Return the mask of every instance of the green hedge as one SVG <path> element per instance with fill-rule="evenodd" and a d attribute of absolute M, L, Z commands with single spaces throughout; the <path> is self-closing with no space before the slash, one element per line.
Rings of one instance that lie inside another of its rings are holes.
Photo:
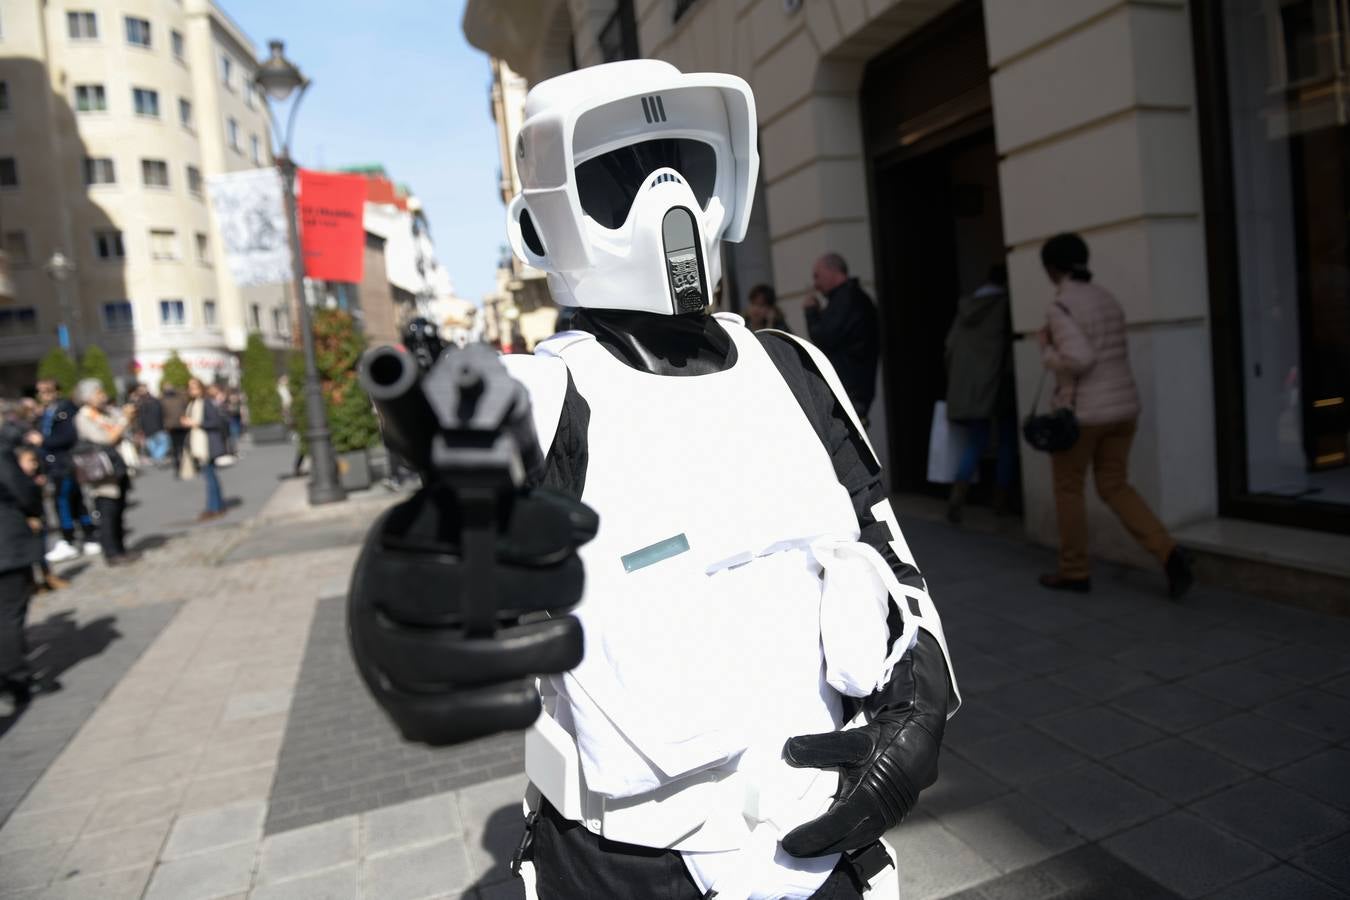
<path fill-rule="evenodd" d="M 283 417 L 281 400 L 277 390 L 275 367 L 271 351 L 267 348 L 260 334 L 255 332 L 249 335 L 242 359 L 242 389 L 247 399 L 250 425 L 265 425 L 281 423 Z"/>
<path fill-rule="evenodd" d="M 79 371 L 75 360 L 63 349 L 58 347 L 51 350 L 40 360 L 37 376 L 39 380 L 55 380 L 62 394 L 68 397 L 79 379 Z"/>
<path fill-rule="evenodd" d="M 316 361 L 327 413 L 327 420 L 335 453 L 340 453 L 372 447 L 379 443 L 380 436 L 377 419 L 368 397 L 360 387 L 357 378 L 357 364 L 366 347 L 366 340 L 352 316 L 344 311 L 333 309 L 314 309 L 312 313 Z M 301 437 L 301 446 L 307 453 L 304 360 L 301 350 L 294 350 L 287 361 L 294 427 Z"/>
<path fill-rule="evenodd" d="M 95 378 L 99 380 L 109 398 L 114 400 L 117 396 L 117 388 L 107 355 L 96 345 L 91 345 L 85 350 L 81 363 L 80 379 Z"/>
<path fill-rule="evenodd" d="M 182 390 L 186 389 L 189 380 L 193 377 L 188 367 L 174 350 L 165 362 L 161 378 L 161 386 L 172 386 Z"/>

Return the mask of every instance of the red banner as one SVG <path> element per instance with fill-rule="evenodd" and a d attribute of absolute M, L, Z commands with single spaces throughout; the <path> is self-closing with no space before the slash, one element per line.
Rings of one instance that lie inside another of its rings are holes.
<path fill-rule="evenodd" d="M 358 282 L 362 280 L 364 245 L 363 211 L 367 192 L 366 180 L 363 176 L 324 173 L 301 169 L 299 173 L 300 188 L 298 201 L 305 274 L 312 279 L 342 282 Z"/>

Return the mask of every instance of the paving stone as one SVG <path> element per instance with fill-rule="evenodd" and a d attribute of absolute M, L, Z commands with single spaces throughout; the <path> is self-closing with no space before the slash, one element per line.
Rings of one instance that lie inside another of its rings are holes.
<path fill-rule="evenodd" d="M 1086 705 L 1094 701 L 1079 693 L 1042 677 L 1005 686 L 997 691 L 999 707 L 1024 719 L 1035 719 Z"/>
<path fill-rule="evenodd" d="M 1176 895 L 1093 843 L 1069 851 L 1045 861 L 987 881 L 974 888 L 946 896 L 946 900 L 1175 900 Z"/>
<path fill-rule="evenodd" d="M 1252 777 L 1251 771 L 1234 764 L 1216 753 L 1180 739 L 1168 739 L 1108 758 L 1105 763 L 1136 783 L 1177 804 L 1186 803 Z"/>
<path fill-rule="evenodd" d="M 1329 842 L 1307 853 L 1295 860 L 1296 865 L 1330 884 L 1340 886 L 1350 885 L 1350 835 L 1346 835 Z"/>
<path fill-rule="evenodd" d="M 41 897 L 46 900 L 139 900 L 151 874 L 151 865 L 108 872 L 84 878 L 61 879 L 56 881 L 42 892 Z"/>
<path fill-rule="evenodd" d="M 1285 727 L 1266 718 L 1248 713 L 1242 713 L 1186 733 L 1185 738 L 1214 750 L 1251 769 L 1263 772 L 1309 756 L 1326 747 L 1327 742 L 1302 731 Z"/>
<path fill-rule="evenodd" d="M 286 711 L 290 706 L 292 691 L 286 688 L 243 692 L 231 695 L 225 705 L 222 722 L 231 722 L 272 715 Z"/>
<path fill-rule="evenodd" d="M 921 793 L 918 806 L 925 812 L 935 816 L 939 816 L 982 803 L 1009 792 L 1011 788 L 995 779 L 954 753 L 942 753 L 939 763 L 939 777 L 935 784 Z"/>
<path fill-rule="evenodd" d="M 17 890 L 45 885 L 57 876 L 62 859 L 70 849 L 71 844 L 53 844 L 47 846 L 28 848 L 0 854 L 0 883 L 4 890 Z"/>
<path fill-rule="evenodd" d="M 1035 727 L 1091 757 L 1098 758 L 1155 741 L 1163 736 L 1162 732 L 1109 708 L 1099 706 L 1074 710 L 1036 720 Z"/>
<path fill-rule="evenodd" d="M 902 897 L 940 897 L 979 883 L 997 875 L 998 871 L 971 848 L 944 828 L 936 819 L 922 815 L 915 815 L 884 835 L 896 852 Z"/>
<path fill-rule="evenodd" d="M 1307 689 L 1273 701 L 1260 708 L 1258 713 L 1302 729 L 1331 741 L 1343 741 L 1350 737 L 1350 699 L 1315 689 Z"/>
<path fill-rule="evenodd" d="M 1274 778 L 1283 783 L 1299 789 L 1313 798 L 1345 810 L 1350 810 L 1350 750 L 1336 747 L 1271 773 Z"/>
<path fill-rule="evenodd" d="M 444 793 L 376 810 L 361 816 L 361 825 L 363 832 L 363 852 L 368 856 L 421 844 L 441 841 L 449 837 L 460 835 L 463 831 L 457 799 L 452 793 Z"/>
<path fill-rule="evenodd" d="M 478 900 L 525 900 L 525 894 L 523 882 L 515 877 L 508 880 L 478 887 L 475 893 Z"/>
<path fill-rule="evenodd" d="M 154 863 L 170 824 L 165 820 L 158 822 L 81 837 L 71 848 L 61 863 L 60 873 L 62 878 L 74 878 Z"/>
<path fill-rule="evenodd" d="M 1045 813 L 1026 797 L 1019 794 L 1010 794 L 983 804 L 938 816 L 940 823 L 1001 872 L 1008 872 L 1038 863 L 1083 843 L 1084 839 L 1061 821 Z"/>
<path fill-rule="evenodd" d="M 1153 641 L 1116 654 L 1113 658 L 1116 662 L 1165 680 L 1180 679 L 1216 665 L 1222 661 L 1199 650 L 1196 645 L 1175 641 Z"/>
<path fill-rule="evenodd" d="M 460 890 L 469 885 L 472 879 L 463 840 L 457 837 L 438 843 L 421 846 L 408 850 L 363 860 L 361 880 L 367 895 L 386 900 L 418 900 Z"/>
<path fill-rule="evenodd" d="M 1026 783 L 1057 772 L 1062 772 L 1088 763 L 1085 757 L 1044 735 L 1025 727 L 1014 732 L 961 748 L 957 752 L 1001 782 L 1014 786 Z"/>
<path fill-rule="evenodd" d="M 260 766 L 213 775 L 199 776 L 185 786 L 181 809 L 182 813 L 193 813 L 224 806 L 253 801 L 265 801 L 271 789 L 276 769 L 275 762 Z"/>
<path fill-rule="evenodd" d="M 1079 692 L 1094 700 L 1103 701 L 1145 686 L 1159 683 L 1159 679 L 1133 668 L 1103 659 L 1070 668 L 1050 676 L 1049 680 Z"/>
<path fill-rule="evenodd" d="M 1095 840 L 1161 814 L 1169 808 L 1169 804 L 1157 795 L 1136 786 L 1096 764 L 1089 765 L 1040 780 L 1023 788 L 1024 793 L 1088 839 Z"/>
<path fill-rule="evenodd" d="M 13 815 L 0 830 L 0 854 L 25 848 L 72 842 L 79 836 L 96 804 L 92 801 L 74 806 Z"/>
<path fill-rule="evenodd" d="M 1259 670 L 1248 664 L 1237 664 L 1218 667 L 1192 676 L 1179 683 L 1184 686 L 1242 708 L 1253 708 L 1277 697 L 1289 694 L 1299 689 L 1300 683 L 1293 679 Z"/>
<path fill-rule="evenodd" d="M 1137 869 L 1183 897 L 1199 897 L 1252 875 L 1273 865 L 1274 859 L 1257 848 L 1224 833 L 1191 814 L 1178 811 L 1108 839 L 1104 843 L 1105 848 Z"/>
<path fill-rule="evenodd" d="M 110 795 L 99 800 L 84 828 L 85 833 L 92 834 L 171 818 L 178 812 L 184 791 L 184 784 L 175 784 L 133 793 Z"/>
<path fill-rule="evenodd" d="M 174 824 L 161 856 L 162 860 L 171 860 L 204 851 L 241 843 L 256 844 L 260 838 L 263 820 L 266 811 L 264 802 L 244 802 L 180 817 Z"/>
<path fill-rule="evenodd" d="M 1108 657 L 1140 645 L 1145 640 L 1139 635 L 1109 622 L 1093 621 L 1056 633 L 1057 638 L 1086 653 L 1100 657 L 1104 656 Z"/>
<path fill-rule="evenodd" d="M 1285 859 L 1350 830 L 1350 816 L 1311 799 L 1302 793 L 1273 781 L 1258 778 L 1236 786 L 1192 805 L 1193 811 L 1274 855 Z"/>
<path fill-rule="evenodd" d="M 267 837 L 262 843 L 257 878 L 257 884 L 269 884 L 307 875 L 350 862 L 354 864 L 358 857 L 358 824 L 355 815 Z"/>
<path fill-rule="evenodd" d="M 1350 673 L 1331 680 L 1325 683 L 1321 686 L 1323 689 L 1344 697 L 1350 698 Z"/>
<path fill-rule="evenodd" d="M 1263 654 L 1249 662 L 1257 670 L 1294 679 L 1311 684 L 1325 681 L 1350 669 L 1350 652 L 1342 647 L 1322 647 L 1300 643 Z"/>
<path fill-rule="evenodd" d="M 965 694 L 965 701 L 957 714 L 949 720 L 944 737 L 944 747 L 962 746 L 975 743 L 988 738 L 1015 730 L 1023 726 L 1021 720 L 1001 713 L 993 709 L 991 705 L 971 699 L 970 694 Z"/>
<path fill-rule="evenodd" d="M 160 864 L 153 873 L 144 900 L 205 900 L 236 892 L 246 892 L 250 885 L 256 844 L 240 844 L 218 850 L 205 852 Z"/>
<path fill-rule="evenodd" d="M 249 900 L 355 900 L 359 895 L 360 868 L 355 861 L 341 866 L 279 883 L 265 884 L 255 888 L 249 895 Z"/>
<path fill-rule="evenodd" d="M 1267 871 L 1236 884 L 1229 885 L 1209 896 L 1205 900 L 1293 900 L 1343 900 L 1347 895 L 1317 880 L 1289 865 L 1282 865 L 1275 869 Z"/>
<path fill-rule="evenodd" d="M 486 884 L 511 877 L 508 868 L 509 861 L 524 832 L 524 815 L 522 806 L 527 780 L 521 775 L 472 785 L 457 791 L 456 798 L 464 831 L 463 840 L 476 884 Z"/>
<path fill-rule="evenodd" d="M 1165 731 L 1179 733 L 1213 721 L 1237 711 L 1235 707 L 1222 701 L 1174 683 L 1145 687 L 1110 701 L 1112 706 Z"/>

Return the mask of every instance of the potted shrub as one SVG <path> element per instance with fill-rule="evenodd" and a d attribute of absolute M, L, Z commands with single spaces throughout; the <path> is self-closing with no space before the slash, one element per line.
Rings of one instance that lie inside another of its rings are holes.
<path fill-rule="evenodd" d="M 85 350 L 81 363 L 80 378 L 95 378 L 100 381 L 108 397 L 112 400 L 117 399 L 117 387 L 108 358 L 102 349 L 95 345 L 92 345 Z"/>
<path fill-rule="evenodd" d="M 192 376 L 191 372 L 184 361 L 179 357 L 176 351 L 172 351 L 164 364 L 161 377 L 161 388 L 166 386 L 173 387 L 181 391 L 185 391 Z"/>
<path fill-rule="evenodd" d="M 63 396 L 69 397 L 70 392 L 78 381 L 78 368 L 73 358 L 63 349 L 58 347 L 51 350 L 40 360 L 37 376 L 39 380 L 54 380 Z"/>
<path fill-rule="evenodd" d="M 338 458 L 338 469 L 341 482 L 348 491 L 369 488 L 372 480 L 368 449 L 379 442 L 378 422 L 370 401 L 358 385 L 357 364 L 367 344 L 353 317 L 344 311 L 333 309 L 315 309 L 312 316 L 315 344 L 316 363 L 326 406 L 327 420 L 334 451 Z M 302 450 L 307 453 L 303 353 L 292 351 L 288 367 L 292 396 L 292 409 L 295 426 L 300 433 Z"/>
<path fill-rule="evenodd" d="M 281 401 L 277 390 L 276 375 L 272 356 L 259 333 L 254 332 L 249 335 L 242 359 L 242 390 L 247 400 L 249 417 L 249 432 L 254 444 L 273 444 L 286 442 L 287 432 L 283 419 Z"/>

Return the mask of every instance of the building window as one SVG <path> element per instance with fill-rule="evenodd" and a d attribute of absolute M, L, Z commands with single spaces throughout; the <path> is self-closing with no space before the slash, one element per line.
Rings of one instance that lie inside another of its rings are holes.
<path fill-rule="evenodd" d="M 169 187 L 169 176 L 167 163 L 162 160 L 142 159 L 142 165 L 143 185 L 150 187 Z"/>
<path fill-rule="evenodd" d="M 116 183 L 114 162 L 111 158 L 85 158 L 84 163 L 84 181 L 86 186 L 101 185 L 110 185 Z"/>
<path fill-rule="evenodd" d="M 0 307 L 0 337 L 18 337 L 35 335 L 37 331 L 37 318 L 35 309 L 31 307 L 8 308 Z"/>
<path fill-rule="evenodd" d="M 248 109 L 252 109 L 256 108 L 257 100 L 254 87 L 246 81 L 243 86 L 243 92 L 246 105 Z"/>
<path fill-rule="evenodd" d="M 162 328 L 182 328 L 187 326 L 185 301 L 178 299 L 167 299 L 159 301 L 160 323 Z"/>
<path fill-rule="evenodd" d="M 103 328 L 105 332 L 123 332 L 132 331 L 134 327 L 133 308 L 131 302 L 126 300 L 103 303 L 101 310 L 102 314 Z"/>
<path fill-rule="evenodd" d="M 232 117 L 227 120 L 227 140 L 231 148 L 237 152 L 241 152 L 240 139 L 240 132 L 238 122 Z"/>
<path fill-rule="evenodd" d="M 4 232 L 3 244 L 5 252 L 8 256 L 10 264 L 16 266 L 25 266 L 31 263 L 30 249 L 26 232 L 19 230 Z"/>
<path fill-rule="evenodd" d="M 234 65 L 233 59 L 227 54 L 221 54 L 220 59 L 220 76 L 222 84 L 229 90 L 234 91 L 233 83 L 234 79 L 233 75 Z"/>
<path fill-rule="evenodd" d="M 208 235 L 198 231 L 195 235 L 196 258 L 198 262 L 207 265 L 211 264 L 210 248 Z"/>
<path fill-rule="evenodd" d="M 69 11 L 67 15 L 68 38 L 76 40 L 92 40 L 98 37 L 97 17 L 95 12 L 89 11 Z"/>
<path fill-rule="evenodd" d="M 12 188 L 18 186 L 17 165 L 14 157 L 0 157 L 0 188 Z"/>
<path fill-rule="evenodd" d="M 147 48 L 151 48 L 151 25 L 148 20 L 131 16 L 125 16 L 125 29 L 127 42 L 132 45 Z"/>
<path fill-rule="evenodd" d="M 193 109 L 191 101 L 186 98 L 179 98 L 179 104 L 180 122 L 183 127 L 191 130 L 193 126 Z"/>
<path fill-rule="evenodd" d="M 289 317 L 288 310 L 283 307 L 276 307 L 272 312 L 274 332 L 279 336 L 284 337 L 289 337 Z"/>
<path fill-rule="evenodd" d="M 75 86 L 74 93 L 76 111 L 82 112 L 107 111 L 107 106 L 105 87 L 100 84 L 82 84 Z"/>
<path fill-rule="evenodd" d="M 203 326 L 208 329 L 215 329 L 217 326 L 217 308 L 216 301 L 211 299 L 203 300 Z"/>
<path fill-rule="evenodd" d="M 250 135 L 250 142 L 251 156 L 252 162 L 256 165 L 262 165 L 262 157 L 260 141 L 258 135 Z"/>
<path fill-rule="evenodd" d="M 133 103 L 135 114 L 143 116 L 159 118 L 159 107 L 158 92 L 152 89 L 138 88 L 133 88 Z"/>
<path fill-rule="evenodd" d="M 0 81 L 0 113 L 5 113 L 10 111 L 10 101 L 7 81 Z"/>
<path fill-rule="evenodd" d="M 171 30 L 170 34 L 171 38 L 172 53 L 177 60 L 181 62 L 185 62 L 185 43 L 183 34 L 176 30 Z"/>
<path fill-rule="evenodd" d="M 117 230 L 98 230 L 94 232 L 94 245 L 95 253 L 98 258 L 106 260 L 121 259 L 125 257 L 125 253 L 122 233 Z"/>
<path fill-rule="evenodd" d="M 203 189 L 201 170 L 194 166 L 188 165 L 186 168 L 187 186 L 190 193 L 197 196 L 201 196 Z"/>
<path fill-rule="evenodd" d="M 254 303 L 249 305 L 249 314 L 248 318 L 249 328 L 254 331 L 261 331 L 261 325 L 260 304 Z"/>
<path fill-rule="evenodd" d="M 158 261 L 173 261 L 179 259 L 179 247 L 175 231 L 168 229 L 151 229 L 150 234 L 151 259 Z"/>
<path fill-rule="evenodd" d="M 618 0 L 614 11 L 600 30 L 597 40 L 604 62 L 610 62 L 638 57 L 636 20 L 632 0 Z"/>

